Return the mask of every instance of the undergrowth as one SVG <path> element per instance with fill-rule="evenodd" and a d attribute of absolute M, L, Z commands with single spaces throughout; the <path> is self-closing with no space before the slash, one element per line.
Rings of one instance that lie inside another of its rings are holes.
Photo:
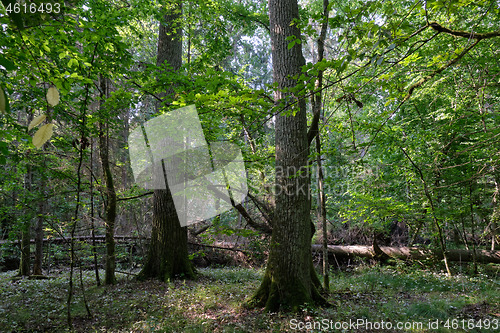
<path fill-rule="evenodd" d="M 497 274 L 482 274 L 475 276 L 460 274 L 450 278 L 441 273 L 425 270 L 410 269 L 404 270 L 394 267 L 359 267 L 349 272 L 332 272 L 330 293 L 328 299 L 334 305 L 330 308 L 316 308 L 305 305 L 301 312 L 293 314 L 279 313 L 264 313 L 259 310 L 246 310 L 240 306 L 258 287 L 263 274 L 262 270 L 238 268 L 214 268 L 200 269 L 198 281 L 176 281 L 165 283 L 154 281 L 138 282 L 133 280 L 130 275 L 117 274 L 119 284 L 112 286 L 96 286 L 93 271 L 84 272 L 83 277 L 87 299 L 92 313 L 91 319 L 87 316 L 82 297 L 82 291 L 77 288 L 72 304 L 73 330 L 80 332 L 290 332 L 298 331 L 319 332 L 367 332 L 371 331 L 388 332 L 454 332 L 458 331 L 479 332 L 495 332 L 491 328 L 457 329 L 444 327 L 447 321 L 455 320 L 458 325 L 469 322 L 500 321 L 500 280 Z M 52 275 L 51 280 L 12 280 L 15 272 L 0 273 L 0 332 L 60 332 L 69 331 L 66 322 L 66 305 L 68 281 L 68 271 L 61 271 Z M 398 330 L 394 327 L 398 323 L 423 323 L 423 327 L 416 327 Z M 392 328 L 373 330 L 366 324 L 379 324 L 391 322 Z M 429 329 L 429 323 L 439 321 L 439 330 Z M 353 321 L 362 324 L 354 328 L 345 324 Z"/>

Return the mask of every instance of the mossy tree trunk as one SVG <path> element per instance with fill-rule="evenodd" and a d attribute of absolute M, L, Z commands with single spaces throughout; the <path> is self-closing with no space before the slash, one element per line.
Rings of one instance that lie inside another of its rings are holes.
<path fill-rule="evenodd" d="M 194 278 L 195 274 L 193 266 L 189 259 L 187 245 L 187 227 L 181 227 L 172 196 L 167 183 L 167 190 L 155 190 L 153 196 L 153 221 L 151 241 L 149 251 L 143 268 L 138 277 L 139 279 L 156 278 L 165 281 L 176 278 Z M 176 1 L 163 9 L 167 12 L 160 25 L 159 32 L 157 60 L 157 66 L 168 64 L 171 71 L 178 71 L 182 64 L 182 31 L 181 27 L 182 9 L 181 1 Z M 166 99 L 174 93 L 171 83 L 166 90 L 160 95 Z M 159 112 L 161 105 L 157 103 L 157 112 Z M 165 184 L 168 181 L 165 176 Z"/>
<path fill-rule="evenodd" d="M 162 281 L 167 281 L 176 278 L 192 278 L 195 276 L 192 264 L 188 257 L 187 238 L 187 232 L 186 227 L 181 227 L 178 218 L 170 190 L 155 190 L 153 196 L 153 225 L 151 241 L 148 255 L 144 266 L 139 275 L 139 279 L 156 278 Z"/>
<path fill-rule="evenodd" d="M 299 18 L 297 0 L 269 0 L 269 11 L 271 34 L 273 70 L 274 80 L 278 88 L 275 94 L 276 108 L 279 113 L 276 117 L 275 131 L 276 159 L 276 209 L 274 217 L 270 254 L 264 278 L 261 285 L 247 305 L 263 307 L 268 311 L 275 311 L 279 309 L 297 311 L 303 304 L 325 303 L 317 288 L 319 281 L 312 266 L 311 239 L 313 228 L 310 217 L 309 177 L 307 168 L 309 146 L 307 133 L 306 107 L 304 98 L 283 90 L 297 87 L 298 81 L 292 77 L 301 74 L 301 68 L 305 63 L 299 42 L 289 49 L 287 37 L 301 38 L 299 28 L 293 22 Z"/>

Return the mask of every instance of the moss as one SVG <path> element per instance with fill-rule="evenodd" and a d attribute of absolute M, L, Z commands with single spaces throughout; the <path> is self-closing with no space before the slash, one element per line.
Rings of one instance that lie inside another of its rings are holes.
<path fill-rule="evenodd" d="M 311 263 L 311 280 L 310 291 L 300 280 L 293 280 L 286 286 L 280 286 L 278 281 L 272 277 L 269 271 L 266 272 L 260 286 L 252 297 L 244 303 L 244 308 L 255 308 L 264 307 L 265 312 L 275 312 L 279 310 L 285 311 L 296 312 L 300 310 L 303 305 L 310 304 L 326 307 L 330 305 L 320 292 L 321 288 L 321 284 Z"/>
<path fill-rule="evenodd" d="M 264 277 L 259 287 L 251 298 L 244 302 L 243 307 L 249 309 L 257 308 L 261 308 L 265 306 L 267 301 L 271 284 L 271 279 L 268 270 L 266 270 Z"/>

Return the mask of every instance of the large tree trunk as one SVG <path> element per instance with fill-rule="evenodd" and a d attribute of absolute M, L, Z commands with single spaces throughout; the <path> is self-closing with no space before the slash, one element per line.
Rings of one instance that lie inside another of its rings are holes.
<path fill-rule="evenodd" d="M 324 302 L 316 287 L 315 283 L 319 282 L 312 266 L 311 245 L 312 226 L 310 215 L 309 179 L 307 164 L 309 147 L 307 135 L 307 127 L 305 99 L 282 90 L 295 87 L 298 83 L 292 76 L 300 74 L 304 61 L 300 43 L 288 49 L 290 41 L 286 39 L 291 36 L 300 37 L 300 32 L 295 21 L 299 18 L 297 0 L 269 0 L 269 11 L 271 34 L 273 70 L 274 80 L 278 87 L 275 97 L 278 112 L 284 110 L 276 116 L 275 134 L 276 156 L 276 209 L 274 217 L 269 259 L 262 284 L 248 304 L 252 306 L 264 306 L 267 311 L 282 309 L 298 310 L 300 306 L 306 303 Z"/>
<path fill-rule="evenodd" d="M 181 227 L 172 196 L 165 177 L 166 190 L 155 190 L 153 197 L 153 223 L 151 241 L 148 255 L 144 266 L 139 275 L 139 279 L 155 278 L 165 281 L 175 278 L 194 278 L 194 268 L 188 256 L 187 243 L 187 227 Z M 179 70 L 182 64 L 182 34 L 181 25 L 182 8 L 181 1 L 176 1 L 168 11 L 160 25 L 158 45 L 157 63 L 158 67 L 166 64 L 170 65 L 170 69 L 174 71 Z M 173 90 L 170 86 L 161 96 L 163 97 L 173 95 Z M 161 106 L 158 102 L 156 106 L 158 113 Z"/>
<path fill-rule="evenodd" d="M 144 266 L 139 275 L 139 279 L 152 278 L 157 278 L 162 281 L 166 281 L 176 278 L 194 278 L 194 270 L 191 262 L 188 257 L 187 238 L 187 232 L 185 227 L 181 227 L 179 221 L 170 190 L 158 190 L 154 192 L 153 200 L 154 204 L 153 209 L 153 228 L 151 241 L 148 255 Z"/>

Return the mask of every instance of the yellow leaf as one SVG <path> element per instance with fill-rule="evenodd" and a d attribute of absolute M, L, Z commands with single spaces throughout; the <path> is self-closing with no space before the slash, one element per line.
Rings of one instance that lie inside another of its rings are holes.
<path fill-rule="evenodd" d="M 35 134 L 32 141 L 34 145 L 38 148 L 41 148 L 44 143 L 48 141 L 51 137 L 53 133 L 53 124 L 46 124 L 39 128 L 39 129 Z"/>
<path fill-rule="evenodd" d="M 42 115 L 35 117 L 30 123 L 28 127 L 28 131 L 32 129 L 33 128 L 38 125 L 45 120 L 46 116 L 47 115 L 42 114 Z"/>
<path fill-rule="evenodd" d="M 46 97 L 47 98 L 47 102 L 52 106 L 56 106 L 59 102 L 59 98 L 60 99 L 58 90 L 54 87 L 52 87 L 48 89 Z"/>
<path fill-rule="evenodd" d="M 2 88 L 0 88 L 0 112 L 5 112 L 6 110 L 6 98 Z"/>

